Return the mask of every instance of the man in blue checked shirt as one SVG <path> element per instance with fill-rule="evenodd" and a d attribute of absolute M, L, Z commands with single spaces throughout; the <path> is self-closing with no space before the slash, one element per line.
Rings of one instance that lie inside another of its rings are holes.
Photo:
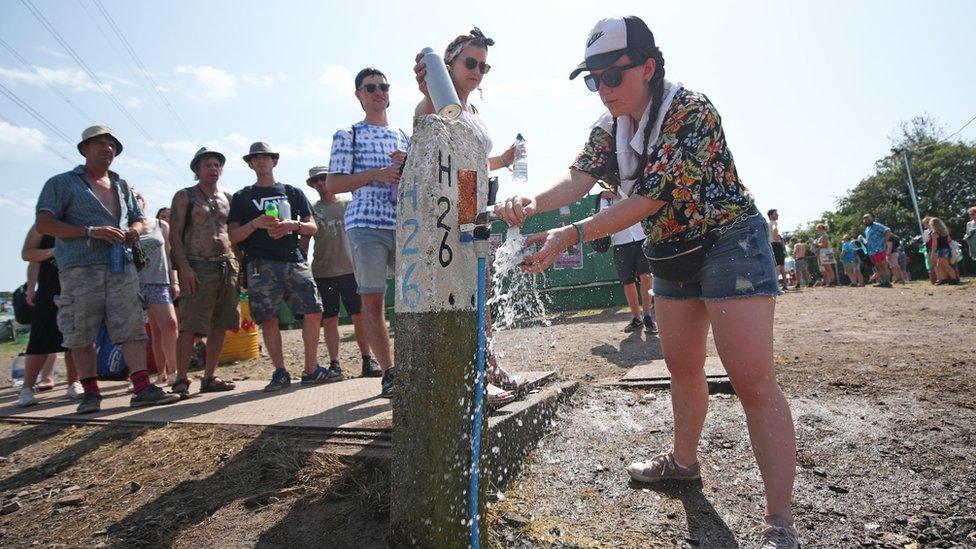
<path fill-rule="evenodd" d="M 385 317 L 384 299 L 387 274 L 395 265 L 396 187 L 408 144 L 406 133 L 389 125 L 387 115 L 389 104 L 389 85 L 384 74 L 376 68 L 364 68 L 355 78 L 355 94 L 365 112 L 364 120 L 336 132 L 333 138 L 327 187 L 330 193 L 352 192 L 353 197 L 345 212 L 345 224 L 359 293 L 362 299 L 362 320 L 369 346 L 383 371 L 381 397 L 391 398 L 393 391 L 393 365 L 390 340 Z"/>
<path fill-rule="evenodd" d="M 131 406 L 166 404 L 180 400 L 177 395 L 168 394 L 150 382 L 146 368 L 145 319 L 139 294 L 139 281 L 131 257 L 125 250 L 125 243 L 137 243 L 144 218 L 127 183 L 109 168 L 115 157 L 122 152 L 122 145 L 108 126 L 93 126 L 85 130 L 77 147 L 85 159 L 85 164 L 49 179 L 41 190 L 36 209 L 36 230 L 56 238 L 54 255 L 59 269 L 61 292 L 55 299 L 59 307 L 57 323 L 64 338 L 63 347 L 70 349 L 80 376 L 84 394 L 77 413 L 99 412 L 102 399 L 97 382 L 95 341 L 103 322 L 112 341 L 121 346 L 133 387 Z"/>

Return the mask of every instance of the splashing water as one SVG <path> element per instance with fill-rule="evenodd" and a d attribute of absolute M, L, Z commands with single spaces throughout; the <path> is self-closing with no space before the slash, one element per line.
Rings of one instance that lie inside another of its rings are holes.
<path fill-rule="evenodd" d="M 486 304 L 492 311 L 492 335 L 488 344 L 491 351 L 500 358 L 504 357 L 507 353 L 495 348 L 496 337 L 500 332 L 526 327 L 538 322 L 547 328 L 552 322 L 547 318 L 546 307 L 548 299 L 539 293 L 536 283 L 536 275 L 522 272 L 520 266 L 524 258 L 534 250 L 526 247 L 525 238 L 519 231 L 519 227 L 509 227 L 504 243 L 496 250 L 492 265 L 491 286 L 491 295 Z M 522 342 L 515 345 L 507 345 L 508 350 L 522 350 L 522 364 L 527 363 Z M 531 339 L 527 333 L 525 339 Z"/>

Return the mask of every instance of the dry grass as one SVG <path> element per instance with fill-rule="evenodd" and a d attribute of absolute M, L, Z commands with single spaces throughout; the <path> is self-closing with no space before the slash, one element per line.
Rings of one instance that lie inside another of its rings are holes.
<path fill-rule="evenodd" d="M 157 428 L 8 424 L 0 424 L 0 455 L 7 458 L 0 466 L 0 492 L 5 500 L 17 498 L 22 509 L 0 517 L 0 547 L 15 547 L 36 541 L 43 546 L 102 544 L 123 547 L 173 546 L 181 535 L 190 535 L 212 515 L 279 515 L 280 507 L 329 505 L 329 527 L 337 531 L 358 527 L 356 521 L 388 514 L 388 476 L 368 462 L 349 462 L 332 455 L 315 452 L 316 444 L 293 434 L 269 434 L 256 430 L 177 425 Z M 85 498 L 81 506 L 58 507 L 58 500 L 68 487 Z M 31 499 L 37 490 L 43 497 Z"/>

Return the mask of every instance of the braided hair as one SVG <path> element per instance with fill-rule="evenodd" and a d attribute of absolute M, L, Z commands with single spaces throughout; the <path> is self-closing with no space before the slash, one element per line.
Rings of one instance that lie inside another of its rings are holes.
<path fill-rule="evenodd" d="M 651 95 L 651 102 L 649 112 L 648 121 L 645 126 L 643 137 L 643 145 L 640 160 L 637 166 L 637 171 L 626 179 L 636 179 L 644 169 L 647 159 L 648 142 L 663 103 L 664 95 L 665 61 L 659 47 L 655 46 L 649 49 L 632 49 L 627 52 L 633 63 L 644 63 L 649 59 L 654 59 L 656 65 L 655 72 L 648 84 Z"/>

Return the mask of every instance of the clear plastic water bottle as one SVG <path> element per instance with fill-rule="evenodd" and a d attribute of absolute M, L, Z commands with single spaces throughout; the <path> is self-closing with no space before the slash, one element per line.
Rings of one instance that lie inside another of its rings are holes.
<path fill-rule="evenodd" d="M 12 386 L 16 388 L 22 387 L 25 376 L 25 355 L 20 352 L 15 358 L 12 364 L 11 371 L 11 376 Z"/>
<path fill-rule="evenodd" d="M 278 206 L 280 219 L 284 221 L 292 219 L 290 204 L 287 198 L 280 200 Z"/>
<path fill-rule="evenodd" d="M 114 274 L 120 274 L 125 272 L 125 254 L 124 245 L 121 243 L 111 244 L 110 253 L 110 272 Z"/>
<path fill-rule="evenodd" d="M 515 142 L 516 146 L 515 157 L 512 168 L 513 171 L 512 176 L 512 182 L 527 182 L 527 155 L 526 142 L 522 135 L 518 134 Z"/>

